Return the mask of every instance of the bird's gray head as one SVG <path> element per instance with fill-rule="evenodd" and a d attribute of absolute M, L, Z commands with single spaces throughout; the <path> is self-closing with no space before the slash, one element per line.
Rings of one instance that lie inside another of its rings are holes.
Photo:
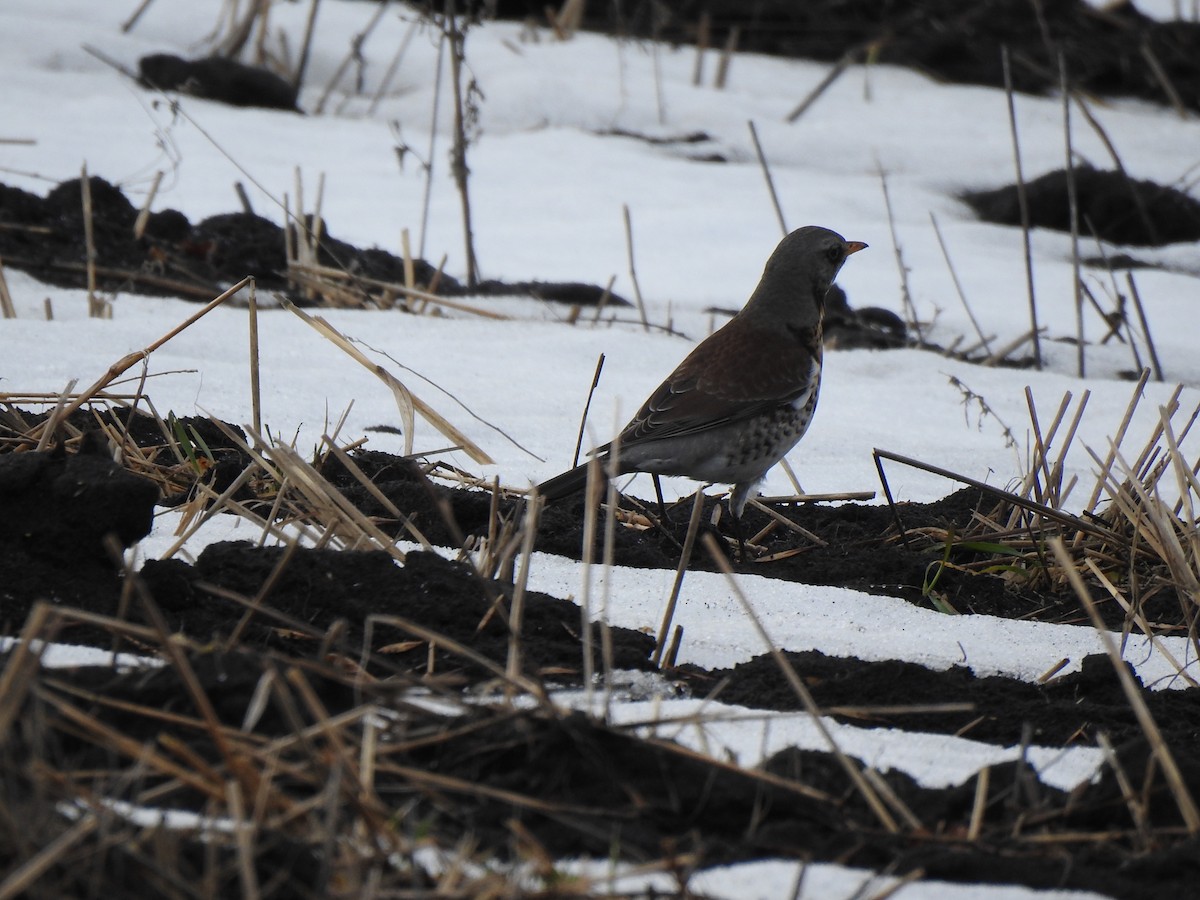
<path fill-rule="evenodd" d="M 771 306 L 775 315 L 784 314 L 789 322 L 800 325 L 815 325 L 823 315 L 825 296 L 842 265 L 849 255 L 867 247 L 866 243 L 845 240 L 840 234 L 819 226 L 806 226 L 789 233 L 780 243 L 767 261 L 762 278 L 747 307 L 748 312 L 752 306 Z"/>

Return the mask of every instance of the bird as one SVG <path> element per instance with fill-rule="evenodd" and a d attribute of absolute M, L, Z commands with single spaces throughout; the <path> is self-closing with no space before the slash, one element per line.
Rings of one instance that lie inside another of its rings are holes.
<path fill-rule="evenodd" d="M 817 406 L 822 370 L 822 327 L 826 294 L 847 257 L 867 247 L 867 243 L 846 240 L 839 234 L 821 226 L 805 226 L 786 235 L 768 259 L 760 281 L 744 307 L 719 329 L 698 344 L 649 397 L 615 440 L 592 451 L 608 474 L 648 473 L 657 476 L 684 476 L 699 482 L 732 485 L 728 506 L 740 536 L 740 520 L 752 488 L 803 438 Z M 536 486 L 537 493 L 547 501 L 559 500 L 586 487 L 587 463 L 577 466 Z"/>

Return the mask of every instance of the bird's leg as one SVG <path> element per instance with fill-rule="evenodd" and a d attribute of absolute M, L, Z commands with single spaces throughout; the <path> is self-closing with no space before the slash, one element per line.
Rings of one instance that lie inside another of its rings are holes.
<path fill-rule="evenodd" d="M 661 521 L 668 524 L 670 521 L 665 504 L 661 486 L 660 478 L 658 474 L 652 474 L 652 477 L 655 489 Z"/>
<path fill-rule="evenodd" d="M 729 510 L 731 519 L 731 529 L 738 542 L 740 560 L 744 562 L 746 558 L 746 549 L 742 517 L 750 492 L 757 482 L 741 482 L 734 485 L 728 499 Z"/>
<path fill-rule="evenodd" d="M 742 563 L 746 561 L 746 549 L 743 525 L 741 517 L 731 512 L 731 529 L 738 543 L 739 553 L 739 559 Z"/>

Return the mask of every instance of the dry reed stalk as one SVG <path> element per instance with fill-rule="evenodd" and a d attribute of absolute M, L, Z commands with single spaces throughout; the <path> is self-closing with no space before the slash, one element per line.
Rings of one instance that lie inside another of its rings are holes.
<path fill-rule="evenodd" d="M 367 110 L 368 117 L 373 116 L 377 109 L 384 95 L 390 87 L 420 22 L 420 18 L 414 18 L 411 22 L 388 66 L 372 98 Z M 436 96 L 440 82 L 442 47 L 442 42 L 439 42 L 439 50 L 435 92 Z"/>
<path fill-rule="evenodd" d="M 254 209 L 244 185 L 239 181 L 235 181 L 234 185 L 235 193 L 244 212 L 248 215 L 254 215 Z"/>
<path fill-rule="evenodd" d="M 400 563 L 404 562 L 405 554 L 395 546 L 393 539 L 378 527 L 291 448 L 277 443 L 263 452 L 277 466 L 305 497 L 309 504 L 308 521 L 318 523 L 324 528 L 326 537 L 337 537 L 351 546 L 364 543 L 387 553 Z"/>
<path fill-rule="evenodd" d="M 697 26 L 696 51 L 692 75 L 692 84 L 695 88 L 702 84 L 705 51 L 709 49 L 711 36 L 711 13 L 706 9 L 701 11 Z"/>
<path fill-rule="evenodd" d="M 967 831 L 967 842 L 977 842 L 980 836 L 987 804 L 987 800 L 990 778 L 990 766 L 984 766 L 977 774 L 974 798 L 971 815 Z"/>
<path fill-rule="evenodd" d="M 714 87 L 719 90 L 723 90 L 726 86 L 730 68 L 740 40 L 741 25 L 734 24 L 731 28 L 718 60 L 718 65 L 714 80 Z"/>
<path fill-rule="evenodd" d="M 128 33 L 136 24 L 142 15 L 154 0 L 141 0 L 141 1 L 130 17 L 123 22 L 121 26 L 122 33 Z"/>
<path fill-rule="evenodd" d="M 325 174 L 322 170 L 318 175 L 317 187 L 312 216 L 312 225 L 309 231 L 310 236 L 311 258 L 313 262 L 318 262 L 318 251 L 323 232 L 323 205 L 325 186 Z"/>
<path fill-rule="evenodd" d="M 332 282 L 341 281 L 351 281 L 359 290 L 362 286 L 377 287 L 389 292 L 400 294 L 432 304 L 490 319 L 503 321 L 512 318 L 506 315 L 446 298 L 427 291 L 408 288 L 401 284 L 349 274 L 341 270 L 314 264 L 295 263 L 289 266 L 289 276 L 300 281 L 309 278 L 314 288 L 321 288 L 323 284 L 319 279 L 327 279 Z M 361 306 L 361 300 L 344 305 Z M 379 304 L 385 309 L 387 304 Z"/>
<path fill-rule="evenodd" d="M 397 628 L 482 668 L 503 683 L 511 685 L 533 699 L 548 712 L 552 712 L 553 708 L 541 684 L 521 673 L 510 678 L 506 670 L 485 656 L 456 640 L 403 617 L 387 614 L 372 614 L 367 617 L 364 623 L 365 634 L 359 667 L 365 672 L 371 647 L 374 626 L 379 625 Z"/>
<path fill-rule="evenodd" d="M 108 370 L 92 385 L 82 393 L 77 395 L 64 409 L 62 415 L 68 416 L 81 407 L 139 361 L 143 360 L 160 347 L 237 293 L 250 282 L 252 278 L 246 277 L 214 299 L 202 309 L 141 350 L 130 353 L 110 366 Z M 27 440 L 39 437 L 45 426 L 38 426 L 27 436 Z"/>
<path fill-rule="evenodd" d="M 586 4 L 586 0 L 564 0 L 559 12 L 553 17 L 556 35 L 561 40 L 568 40 L 574 37 L 582 24 Z"/>
<path fill-rule="evenodd" d="M 1004 490 L 961 474 L 905 456 L 876 448 L 873 452 L 878 461 L 886 459 L 931 473 L 967 485 L 1006 502 L 1057 522 L 1070 530 L 1083 531 L 1105 541 L 1121 546 L 1127 545 L 1127 541 L 1118 533 L 1102 525 L 1030 500 L 1025 496 Z M 891 494 L 884 481 L 885 494 Z"/>
<path fill-rule="evenodd" d="M 1097 743 L 1102 751 L 1106 763 L 1112 771 L 1139 836 L 1143 848 L 1147 849 L 1153 845 L 1147 806 L 1138 796 L 1107 735 L 1100 731 L 1097 735 Z"/>
<path fill-rule="evenodd" d="M 314 110 L 315 115 L 321 115 L 330 96 L 340 82 L 347 69 L 357 60 L 361 68 L 365 64 L 363 48 L 367 40 L 373 32 L 384 15 L 390 8 L 390 0 L 385 0 L 376 6 L 375 11 L 365 27 L 362 31 L 353 36 L 350 42 L 350 47 L 328 82 Z"/>
<path fill-rule="evenodd" d="M 269 0 L 250 0 L 245 13 L 239 21 L 238 14 L 239 2 L 229 8 L 229 35 L 221 44 L 219 54 L 228 58 L 236 58 L 241 52 L 253 32 L 255 22 L 266 15 L 266 8 L 269 4 Z"/>
<path fill-rule="evenodd" d="M 407 228 L 401 229 L 401 241 L 402 261 L 404 277 L 404 286 L 408 291 L 412 291 L 416 289 L 416 284 L 414 263 L 410 248 L 409 233 Z"/>
<path fill-rule="evenodd" d="M 97 254 L 94 238 L 93 206 L 87 164 L 82 166 L 80 181 L 86 256 L 86 282 L 88 315 L 92 318 L 103 318 L 103 305 L 96 296 L 97 278 L 96 272 Z"/>
<path fill-rule="evenodd" d="M 348 472 L 370 493 L 372 497 L 384 507 L 426 551 L 432 551 L 434 547 L 427 537 L 418 529 L 409 516 L 404 513 L 371 481 L 348 453 L 342 448 L 338 447 L 330 436 L 322 435 L 322 441 Z"/>
<path fill-rule="evenodd" d="M 134 269 L 124 269 L 96 264 L 94 268 L 95 275 L 119 279 L 142 285 L 158 288 L 196 299 L 209 299 L 217 288 L 201 283 L 184 281 Z M 44 263 L 47 268 L 58 271 L 74 273 L 87 273 L 88 267 L 86 262 L 75 262 L 68 260 L 51 260 Z M 10 263 L 34 263 L 33 257 L 10 257 L 8 259 Z M 47 321 L 53 318 L 51 306 L 45 303 Z"/>
<path fill-rule="evenodd" d="M 764 495 L 758 498 L 761 503 L 766 504 L 799 503 L 811 503 L 843 501 L 865 502 L 875 499 L 877 491 L 852 491 L 850 492 L 840 492 L 809 494 L 801 492 L 791 495 Z"/>
<path fill-rule="evenodd" d="M 292 86 L 298 92 L 302 86 L 309 59 L 311 46 L 320 0 L 311 0 L 305 27 L 304 37 L 302 42 L 298 64 L 292 78 Z"/>
<path fill-rule="evenodd" d="M 1143 304 L 1135 281 L 1132 272 L 1126 272 L 1127 283 L 1135 306 L 1143 336 L 1146 341 L 1156 380 L 1160 382 L 1164 382 L 1164 374 L 1149 327 Z"/>
<path fill-rule="evenodd" d="M 850 50 L 839 59 L 825 76 L 786 118 L 786 122 L 793 123 L 798 120 L 835 81 L 857 60 L 858 50 Z"/>
<path fill-rule="evenodd" d="M 1109 594 L 1136 622 L 1155 650 L 1163 656 L 1179 676 L 1193 688 L 1200 687 L 1200 683 L 1187 672 L 1187 668 L 1179 662 L 1167 646 L 1163 644 L 1152 624 L 1146 619 L 1144 614 L 1139 608 L 1135 607 L 1126 599 L 1092 558 L 1085 558 L 1083 562 L 1096 580 Z M 1122 641 L 1122 652 L 1125 645 Z"/>
<path fill-rule="evenodd" d="M 1189 116 L 1188 111 L 1167 72 L 1148 41 L 1143 40 L 1139 47 L 1141 53 L 1154 77 L 1159 83 L 1171 104 L 1181 119 L 1186 120 Z"/>
<path fill-rule="evenodd" d="M 758 636 L 769 652 L 838 762 L 881 825 L 891 834 L 899 833 L 899 827 L 873 788 L 856 765 L 840 748 L 822 718 L 822 713 L 805 684 L 778 646 L 772 641 L 734 575 L 733 571 L 712 534 L 705 534 L 702 539 L 714 563 L 725 577 L 732 591 L 750 620 Z"/>
<path fill-rule="evenodd" d="M 252 422 L 255 432 L 262 432 L 260 363 L 258 313 L 256 289 L 256 280 L 251 278 L 248 295 L 248 316 L 250 383 L 252 418 Z"/>
<path fill-rule="evenodd" d="M 593 709 L 594 679 L 594 650 L 591 595 L 593 561 L 598 513 L 603 475 L 601 461 L 593 455 L 588 462 L 582 544 L 582 561 L 583 575 L 580 593 L 581 622 L 582 665 L 586 709 L 591 713 Z"/>
<path fill-rule="evenodd" d="M 23 625 L 19 639 L 9 652 L 6 663 L 0 674 L 0 741 L 7 740 L 9 730 L 19 713 L 25 698 L 32 684 L 34 674 L 40 665 L 41 656 L 47 645 L 57 633 L 60 614 L 47 601 L 37 601 Z"/>
<path fill-rule="evenodd" d="M 231 780 L 226 783 L 226 804 L 234 825 L 235 843 L 237 854 L 239 879 L 242 897 L 248 900 L 258 900 L 260 893 L 254 862 L 256 855 L 254 845 L 254 825 L 246 820 L 246 813 L 242 797 L 242 791 L 237 781 Z"/>
<path fill-rule="evenodd" d="M 819 536 L 808 530 L 767 506 L 764 502 L 756 498 L 751 498 L 749 502 L 753 507 L 764 513 L 776 523 L 802 536 L 807 540 L 818 546 L 828 546 L 828 542 Z"/>
<path fill-rule="evenodd" d="M 1105 461 L 1101 463 L 1101 473 L 1107 473 L 1113 464 L 1116 454 L 1122 443 L 1139 402 L 1144 394 L 1144 390 L 1149 377 L 1149 369 L 1143 369 L 1112 441 L 1110 452 Z M 1085 514 L 1094 514 L 1096 506 L 1103 490 L 1104 481 L 1102 477 L 1097 479 L 1095 486 L 1088 502 L 1084 507 Z"/>
<path fill-rule="evenodd" d="M 1049 540 L 1055 557 L 1064 571 L 1075 593 L 1087 612 L 1119 679 L 1122 689 L 1163 773 L 1189 834 L 1200 833 L 1200 813 L 1176 762 L 1143 698 L 1139 687 L 1135 682 L 1103 622 L 1075 564 L 1061 538 L 1056 537 Z"/>
<path fill-rule="evenodd" d="M 75 846 L 94 832 L 101 824 L 100 818 L 92 812 L 87 812 L 72 826 L 63 832 L 24 863 L 11 872 L 0 884 L 0 900 L 11 900 L 36 888 L 36 883 L 40 877 L 73 850 Z"/>
<path fill-rule="evenodd" d="M 604 679 L 604 721 L 611 721 L 612 682 L 613 672 L 613 647 L 609 619 L 613 567 L 615 559 L 616 514 L 620 499 L 615 482 L 619 476 L 621 447 L 620 432 L 617 432 L 608 452 L 605 492 L 607 506 L 604 529 L 604 540 L 602 558 L 603 587 L 599 617 L 601 640 L 601 651 Z"/>
<path fill-rule="evenodd" d="M 150 209 L 155 199 L 165 173 L 161 170 L 157 170 L 153 179 L 149 190 L 135 220 L 133 234 L 135 240 L 141 240 L 150 214 Z"/>
<path fill-rule="evenodd" d="M 74 390 L 77 381 L 73 378 L 58 397 L 54 407 L 42 424 L 40 436 L 34 448 L 37 453 L 46 451 L 58 430 L 60 422 L 64 421 L 67 417 L 68 399 Z M 37 427 L 26 434 L 26 441 L 36 436 Z M 21 449 L 19 444 L 17 450 Z"/>
<path fill-rule="evenodd" d="M 179 643 L 172 639 L 171 633 L 161 612 L 153 598 L 140 579 L 133 573 L 127 571 L 126 577 L 133 579 L 143 613 L 159 637 L 160 644 L 172 666 L 183 683 L 188 697 L 203 719 L 209 737 L 228 770 L 244 787 L 253 791 L 257 785 L 257 773 L 247 764 L 247 760 L 237 752 L 223 731 L 219 717 L 210 699 L 201 685 Z M 115 551 L 116 558 L 120 559 L 119 548 L 114 538 L 109 544 L 110 553 Z"/>
<path fill-rule="evenodd" d="M 389 372 L 370 360 L 357 346 L 321 317 L 309 315 L 285 299 L 283 306 L 353 359 L 378 377 L 393 392 L 404 426 L 405 454 L 412 455 L 415 425 L 415 414 L 419 413 L 425 420 L 480 465 L 492 464 L 493 460 L 461 431 L 414 394 Z"/>
<path fill-rule="evenodd" d="M 671 590 L 658 634 L 651 662 L 656 666 L 661 666 L 684 577 L 691 559 L 696 537 L 698 533 L 703 509 L 704 494 L 702 485 L 695 491 L 690 519 Z"/>
<path fill-rule="evenodd" d="M 51 706 L 57 714 L 79 729 L 99 745 L 118 755 L 138 762 L 165 777 L 169 777 L 202 795 L 214 799 L 223 799 L 223 791 L 220 785 L 205 779 L 192 765 L 179 763 L 147 746 L 143 742 L 129 737 L 84 711 L 46 690 L 39 695 L 41 700 Z"/>
<path fill-rule="evenodd" d="M 1083 315 L 1083 300 L 1080 256 L 1079 251 L 1079 215 L 1070 114 L 1071 102 L 1065 56 L 1061 49 L 1057 52 L 1063 120 L 1065 156 L 1072 256 L 1073 289 L 1076 321 L 1077 375 L 1081 378 L 1086 377 L 1086 360 Z"/>
<path fill-rule="evenodd" d="M 1030 220 L 1027 192 L 1021 157 L 1015 105 L 1015 94 L 1012 83 L 1010 59 L 1008 48 L 1006 44 L 1002 48 L 1002 65 L 1017 183 L 1017 192 L 1024 246 L 1024 257 L 1031 328 L 1029 334 L 1033 339 L 1035 366 L 1038 370 L 1042 370 L 1042 359 L 1033 272 Z"/>
<path fill-rule="evenodd" d="M 511 610 L 509 620 L 509 637 L 506 671 L 510 690 L 522 672 L 521 655 L 521 640 L 524 617 L 525 603 L 529 574 L 533 564 L 533 554 L 541 505 L 541 500 L 535 488 L 527 500 L 525 518 L 522 525 L 521 562 L 512 595 Z"/>
<path fill-rule="evenodd" d="M 630 210 L 627 204 L 622 205 L 627 255 L 630 276 L 640 320 L 645 331 L 649 330 L 648 322 L 644 304 L 636 272 Z"/>
<path fill-rule="evenodd" d="M 979 339 L 978 346 L 982 346 L 987 354 L 991 354 L 989 340 L 984 334 L 967 299 L 953 263 L 936 217 L 932 210 L 929 214 L 933 229 L 957 294 Z"/>
<path fill-rule="evenodd" d="M 901 799 L 882 776 L 874 768 L 863 768 L 862 773 L 865 779 L 892 810 L 899 816 L 910 831 L 916 833 L 922 833 L 927 831 L 926 827 L 907 804 Z"/>
<path fill-rule="evenodd" d="M 255 613 L 262 608 L 266 600 L 294 558 L 300 545 L 298 541 L 292 540 L 287 543 L 283 554 L 273 567 L 267 578 L 260 587 L 254 598 L 248 601 L 247 608 L 225 642 L 226 646 L 231 649 L 239 644 L 246 629 L 252 620 Z"/>
<path fill-rule="evenodd" d="M 583 438 L 591 403 L 598 385 L 606 358 L 602 352 L 598 357 L 596 366 L 581 415 L 579 428 L 577 434 L 577 439 L 572 460 L 572 467 L 578 465 Z"/>
<path fill-rule="evenodd" d="M 463 233 L 466 273 L 468 287 L 474 287 L 479 282 L 479 269 L 475 252 L 469 189 L 469 170 L 467 164 L 467 151 L 468 147 L 466 97 L 463 84 L 463 65 L 465 61 L 465 32 L 457 19 L 455 0 L 445 0 L 445 11 L 441 20 L 441 29 L 449 45 L 452 94 L 454 116 L 452 132 L 454 138 L 450 156 L 452 174 L 459 194 Z"/>
<path fill-rule="evenodd" d="M 787 236 L 788 230 L 785 219 L 765 154 L 758 136 L 756 127 L 752 119 L 747 121 L 748 126 L 755 151 L 760 167 L 767 185 L 770 198 L 783 236 Z"/>
<path fill-rule="evenodd" d="M 996 350 L 992 354 L 982 361 L 982 365 L 989 366 L 994 366 L 1002 363 L 1026 343 L 1032 341 L 1035 347 L 1035 352 L 1041 352 L 1037 332 L 1030 331 L 1019 336 Z"/>
<path fill-rule="evenodd" d="M 924 337 L 910 289 L 908 278 L 909 267 L 904 263 L 903 252 L 899 240 L 886 174 L 881 164 L 877 163 L 877 167 L 888 220 L 890 234 L 901 283 L 902 299 L 908 323 L 916 334 L 918 344 L 924 344 Z"/>

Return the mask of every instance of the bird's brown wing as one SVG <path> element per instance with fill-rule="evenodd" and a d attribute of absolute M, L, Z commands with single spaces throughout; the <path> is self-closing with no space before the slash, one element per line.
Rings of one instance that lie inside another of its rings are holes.
<path fill-rule="evenodd" d="M 693 433 L 751 417 L 782 404 L 806 401 L 814 388 L 820 364 L 820 336 L 814 332 L 799 334 L 740 329 L 718 331 L 696 348 L 652 394 L 620 435 L 623 445 Z"/>

